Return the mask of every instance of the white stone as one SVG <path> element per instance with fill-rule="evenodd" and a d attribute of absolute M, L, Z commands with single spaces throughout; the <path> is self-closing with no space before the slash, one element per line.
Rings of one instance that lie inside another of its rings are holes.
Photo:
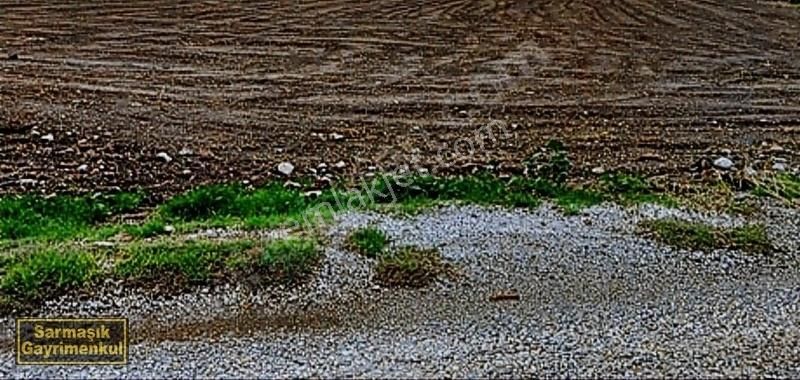
<path fill-rule="evenodd" d="M 605 173 L 605 169 L 601 166 L 597 166 L 599 167 L 594 167 L 591 171 L 593 174 L 600 175 Z"/>
<path fill-rule="evenodd" d="M 80 172 L 86 172 L 88 169 L 88 165 L 84 164 L 82 165 L 81 165 L 76 169 Z"/>
<path fill-rule="evenodd" d="M 782 172 L 786 171 L 786 165 L 783 163 L 776 163 L 772 165 L 772 170 Z"/>
<path fill-rule="evenodd" d="M 188 148 L 184 148 L 180 150 L 178 154 L 181 156 L 187 156 L 192 155 L 194 154 L 193 150 L 192 150 Z"/>
<path fill-rule="evenodd" d="M 337 133 L 333 133 L 330 135 L 333 140 L 336 141 L 344 139 L 345 136 L 341 134 Z"/>
<path fill-rule="evenodd" d="M 727 170 L 731 169 L 734 165 L 733 161 L 726 157 L 721 157 L 717 159 L 713 162 L 714 166 L 720 169 Z"/>
<path fill-rule="evenodd" d="M 171 225 L 168 225 L 164 227 L 164 232 L 171 234 L 171 233 L 175 232 L 175 227 Z"/>
<path fill-rule="evenodd" d="M 53 141 L 54 139 L 54 135 L 52 134 L 47 134 L 43 136 L 42 135 L 41 140 L 46 141 Z"/>
<path fill-rule="evenodd" d="M 338 162 L 334 164 L 334 167 L 338 169 L 341 169 L 346 167 L 346 163 L 343 161 L 338 161 Z"/>
<path fill-rule="evenodd" d="M 164 152 L 160 152 L 155 156 L 159 159 L 167 163 L 171 162 L 173 160 L 171 156 Z"/>
<path fill-rule="evenodd" d="M 292 174 L 295 168 L 291 163 L 287 162 L 283 162 L 278 165 L 278 171 L 282 174 L 286 176 L 288 176 Z"/>

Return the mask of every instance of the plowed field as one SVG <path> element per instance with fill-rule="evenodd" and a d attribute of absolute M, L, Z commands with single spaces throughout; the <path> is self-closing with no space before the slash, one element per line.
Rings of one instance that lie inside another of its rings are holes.
<path fill-rule="evenodd" d="M 263 181 L 274 175 L 278 162 L 291 161 L 300 176 L 322 163 L 346 162 L 336 174 L 354 179 L 372 166 L 387 170 L 414 162 L 432 170 L 456 170 L 475 163 L 511 169 L 548 138 L 561 138 L 568 144 L 581 173 L 597 166 L 630 168 L 674 174 L 723 149 L 750 155 L 777 143 L 787 150 L 792 163 L 799 161 L 800 147 L 800 7 L 752 0 L 689 0 L 433 1 L 384 0 L 244 1 L 1 1 L 0 7 L 0 193 L 28 190 L 100 190 L 141 186 L 157 192 L 170 192 L 200 183 L 239 180 Z M 469 153 L 452 145 L 493 120 L 503 120 L 510 135 Z M 168 163 L 156 156 L 162 151 L 174 159 Z"/>

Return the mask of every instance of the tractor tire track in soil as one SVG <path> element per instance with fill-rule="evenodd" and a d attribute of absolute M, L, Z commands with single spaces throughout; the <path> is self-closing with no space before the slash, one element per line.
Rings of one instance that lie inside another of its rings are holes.
<path fill-rule="evenodd" d="M 388 170 L 416 159 L 428 168 L 454 170 L 472 162 L 512 168 L 548 138 L 561 138 L 569 145 L 583 173 L 597 165 L 678 174 L 698 159 L 723 148 L 749 153 L 776 143 L 797 155 L 800 125 L 800 9 L 777 3 L 746 0 L 400 1 L 193 1 L 13 2 L 0 0 L 0 53 L 0 112 L 0 193 L 27 190 L 85 191 L 142 186 L 156 193 L 170 193 L 200 183 L 234 180 L 266 181 L 280 162 L 289 161 L 302 170 L 343 160 L 348 164 L 336 174 L 353 178 L 372 165 Z M 514 136 L 473 155 L 435 157 L 443 144 L 473 132 L 493 119 L 507 121 Z M 166 151 L 174 160 L 166 164 L 155 156 Z M 342 140 L 322 139 L 333 132 L 344 136 Z M 177 154 L 186 147 L 192 154 Z"/>

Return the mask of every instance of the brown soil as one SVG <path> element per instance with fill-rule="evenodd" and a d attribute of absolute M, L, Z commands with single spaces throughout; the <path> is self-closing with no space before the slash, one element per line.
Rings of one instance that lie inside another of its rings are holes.
<path fill-rule="evenodd" d="M 680 173 L 699 159 L 728 149 L 748 155 L 777 143 L 787 150 L 791 164 L 798 161 L 800 138 L 800 8 L 753 0 L 630 0 L 410 1 L 405 0 L 218 1 L 128 0 L 96 2 L 52 1 L 4 2 L 0 10 L 0 194 L 29 190 L 84 191 L 141 186 L 164 195 L 200 183 L 240 180 L 263 181 L 274 175 L 277 163 L 292 161 L 299 176 L 321 163 L 347 162 L 337 175 L 353 179 L 373 165 L 386 170 L 415 162 L 430 169 L 457 170 L 471 162 L 513 168 L 548 138 L 561 138 L 567 143 L 582 173 L 596 166 L 636 169 L 659 173 Z M 493 120 L 505 120 L 511 135 L 472 153 L 452 143 L 459 138 L 470 139 L 479 127 Z M 175 160 L 166 164 L 155 156 L 166 151 Z M 178 155 L 182 148 L 192 149 L 193 155 Z M 41 137 L 52 133 L 53 142 Z"/>

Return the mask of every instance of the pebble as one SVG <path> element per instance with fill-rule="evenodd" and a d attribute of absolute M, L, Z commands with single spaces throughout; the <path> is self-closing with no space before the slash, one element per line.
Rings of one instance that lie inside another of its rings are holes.
<path fill-rule="evenodd" d="M 346 163 L 343 161 L 337 161 L 333 166 L 338 169 L 342 169 L 346 167 Z"/>
<path fill-rule="evenodd" d="M 54 141 L 54 135 L 52 134 L 47 134 L 42 136 L 41 135 L 41 140 L 49 142 Z"/>
<path fill-rule="evenodd" d="M 278 165 L 278 171 L 285 176 L 290 176 L 293 172 L 295 168 L 291 163 L 287 162 L 283 162 Z"/>
<path fill-rule="evenodd" d="M 161 152 L 156 155 L 156 158 L 166 163 L 169 163 L 174 160 L 173 159 L 171 156 L 164 152 Z"/>
<path fill-rule="evenodd" d="M 724 170 L 729 170 L 733 168 L 734 164 L 732 160 L 726 157 L 720 157 L 713 162 L 713 164 L 716 168 Z"/>

